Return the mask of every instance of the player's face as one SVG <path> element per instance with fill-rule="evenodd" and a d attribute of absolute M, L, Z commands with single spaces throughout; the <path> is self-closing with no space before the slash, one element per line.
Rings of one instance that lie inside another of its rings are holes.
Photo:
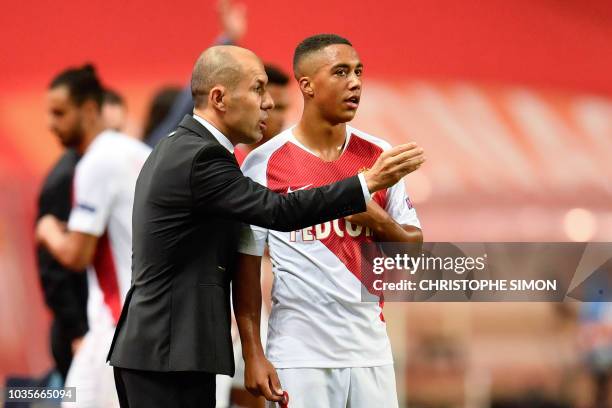
<path fill-rule="evenodd" d="M 124 106 L 120 104 L 110 103 L 103 103 L 102 108 L 102 116 L 106 127 L 117 131 L 121 131 L 124 129 L 127 119 L 127 114 L 126 110 Z"/>
<path fill-rule="evenodd" d="M 263 133 L 266 127 L 266 121 L 268 117 L 268 111 L 275 106 L 270 95 L 266 89 L 267 77 L 263 66 L 257 58 L 249 58 L 242 64 L 243 76 L 234 89 L 228 91 L 227 106 L 226 112 L 224 118 L 225 124 L 234 137 L 234 141 L 240 143 L 250 144 L 258 142 L 263 137 Z"/>
<path fill-rule="evenodd" d="M 78 146 L 81 142 L 84 134 L 83 127 L 83 114 L 79 106 L 76 105 L 70 96 L 68 87 L 64 86 L 59 86 L 50 89 L 47 95 L 49 120 L 49 127 L 52 132 L 57 135 L 63 145 L 67 147 L 73 147 Z"/>
<path fill-rule="evenodd" d="M 314 94 L 314 100 L 326 119 L 333 123 L 343 123 L 352 120 L 355 115 L 360 101 L 362 85 L 361 77 L 363 68 L 357 53 L 352 46 L 342 44 L 335 44 L 327 47 L 320 51 L 316 57 L 320 58 L 320 64 L 312 79 Z"/>
<path fill-rule="evenodd" d="M 266 127 L 263 133 L 263 137 L 262 142 L 264 142 L 279 134 L 283 129 L 287 112 L 289 105 L 289 95 L 288 88 L 289 87 L 275 84 L 268 84 L 267 89 L 274 102 L 274 108 L 268 112 L 268 118 L 266 121 Z"/>

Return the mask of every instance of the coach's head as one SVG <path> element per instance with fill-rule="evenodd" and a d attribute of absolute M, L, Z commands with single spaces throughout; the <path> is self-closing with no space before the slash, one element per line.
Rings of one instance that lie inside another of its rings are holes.
<path fill-rule="evenodd" d="M 266 90 L 267 76 L 263 65 L 259 58 L 252 52 L 246 49 L 234 46 L 214 46 L 204 51 L 196 62 L 192 72 L 191 89 L 194 102 L 194 113 L 204 118 L 216 127 L 234 144 L 242 143 L 249 144 L 259 141 L 262 137 L 262 132 L 265 128 L 268 111 L 274 106 L 271 96 Z"/>

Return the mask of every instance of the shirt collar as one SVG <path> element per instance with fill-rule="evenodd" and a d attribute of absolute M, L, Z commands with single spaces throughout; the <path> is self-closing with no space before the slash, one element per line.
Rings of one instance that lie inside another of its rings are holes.
<path fill-rule="evenodd" d="M 228 138 L 225 136 L 216 128 L 209 122 L 203 118 L 193 113 L 193 118 L 203 125 L 215 138 L 215 139 L 231 153 L 234 153 L 234 147 Z"/>

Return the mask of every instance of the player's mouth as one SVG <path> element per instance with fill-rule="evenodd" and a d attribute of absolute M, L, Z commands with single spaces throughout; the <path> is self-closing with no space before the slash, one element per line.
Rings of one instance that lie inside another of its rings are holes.
<path fill-rule="evenodd" d="M 360 98 L 360 96 L 356 95 L 354 95 L 350 97 L 345 99 L 344 102 L 346 104 L 349 109 L 357 109 L 359 104 Z"/>
<path fill-rule="evenodd" d="M 265 121 L 261 120 L 259 123 L 259 129 L 263 131 L 267 129 L 267 125 L 266 125 Z"/>

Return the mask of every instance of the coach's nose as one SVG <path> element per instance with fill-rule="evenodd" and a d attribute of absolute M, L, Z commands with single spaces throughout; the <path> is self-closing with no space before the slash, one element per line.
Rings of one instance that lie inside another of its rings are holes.
<path fill-rule="evenodd" d="M 269 92 L 267 91 L 266 91 L 262 100 L 261 109 L 266 111 L 274 108 L 274 102 Z"/>

